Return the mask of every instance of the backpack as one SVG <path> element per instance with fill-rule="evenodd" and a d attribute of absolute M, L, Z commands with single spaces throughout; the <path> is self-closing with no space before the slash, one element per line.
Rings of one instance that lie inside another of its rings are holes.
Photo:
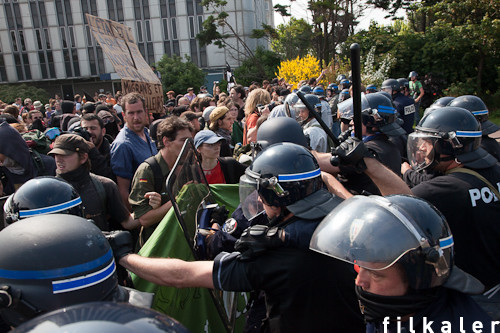
<path fill-rule="evenodd" d="M 90 173 L 90 177 L 93 184 L 98 194 L 101 204 L 102 212 L 103 216 L 106 216 L 107 198 L 107 196 L 103 185 L 96 175 L 92 173 Z"/>
<path fill-rule="evenodd" d="M 164 183 L 164 178 L 162 174 L 161 168 L 159 164 L 156 160 L 154 155 L 145 160 L 145 162 L 149 164 L 152 170 L 154 177 L 154 191 L 158 193 L 161 193 L 162 187 L 163 181 Z"/>
<path fill-rule="evenodd" d="M 31 130 L 25 133 L 20 134 L 26 142 L 29 148 L 41 154 L 45 155 L 51 150 L 50 146 L 51 142 L 49 138 L 46 137 L 44 133 L 36 129 L 35 130 Z"/>

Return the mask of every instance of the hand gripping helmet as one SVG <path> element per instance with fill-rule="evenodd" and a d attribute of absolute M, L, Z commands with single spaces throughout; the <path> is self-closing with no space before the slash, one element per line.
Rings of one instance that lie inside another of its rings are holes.
<path fill-rule="evenodd" d="M 410 89 L 409 88 L 409 83 L 408 79 L 404 78 L 398 78 L 397 80 L 399 84 L 400 88 L 400 91 L 402 91 L 406 88 Z"/>
<path fill-rule="evenodd" d="M 388 92 L 392 97 L 392 92 L 394 91 L 399 92 L 400 90 L 400 86 L 399 82 L 395 79 L 389 78 L 391 79 L 384 80 L 382 84 L 381 89 Z"/>
<path fill-rule="evenodd" d="M 424 111 L 424 116 L 436 109 L 446 106 L 456 97 L 446 96 L 438 99 Z"/>
<path fill-rule="evenodd" d="M 287 116 L 294 119 L 296 118 L 296 114 L 294 106 L 299 100 L 299 98 L 296 93 L 291 93 L 287 95 L 284 102 L 285 109 Z"/>
<path fill-rule="evenodd" d="M 435 207 L 423 199 L 402 195 L 384 196 L 355 196 L 338 205 L 320 224 L 315 231 L 310 242 L 310 248 L 315 251 L 359 266 L 371 270 L 382 270 L 398 263 L 406 273 L 410 289 L 421 290 L 441 286 L 469 293 L 479 293 L 484 288 L 480 282 L 454 265 L 453 237 L 445 218 Z"/>
<path fill-rule="evenodd" d="M 448 106 L 452 106 L 459 107 L 466 109 L 472 113 L 481 124 L 481 127 L 483 135 L 488 135 L 497 131 L 500 130 L 499 126 L 488 120 L 488 111 L 487 107 L 481 98 L 473 95 L 464 95 L 453 99 L 449 102 Z"/>
<path fill-rule="evenodd" d="M 260 126 L 257 135 L 257 142 L 255 145 L 255 149 L 257 153 L 265 149 L 274 144 L 284 142 L 289 142 L 297 144 L 307 148 L 308 147 L 306 138 L 301 127 L 297 121 L 291 118 L 286 117 L 270 118 Z"/>
<path fill-rule="evenodd" d="M 375 127 L 383 133 L 389 136 L 398 136 L 406 134 L 406 132 L 397 122 L 397 110 L 393 107 L 392 102 L 385 94 L 379 93 L 374 93 L 372 94 L 362 95 L 362 123 L 366 126 L 369 133 L 375 133 L 371 128 Z"/>
<path fill-rule="evenodd" d="M 318 163 L 312 154 L 304 147 L 296 144 L 284 142 L 272 145 L 260 153 L 246 170 L 244 175 L 240 179 L 240 200 L 242 207 L 246 207 L 245 200 L 256 190 L 264 203 L 271 206 L 282 207 L 291 205 L 324 187 Z M 251 218 L 253 214 L 243 211 L 246 217 Z"/>
<path fill-rule="evenodd" d="M 315 95 L 321 98 L 321 97 L 325 97 L 325 92 L 323 88 L 318 86 L 314 88 L 312 92 Z"/>
<path fill-rule="evenodd" d="M 0 292 L 1 298 L 0 313 L 3 319 L 11 325 L 15 326 L 40 314 L 66 306 L 87 302 L 108 300 L 128 302 L 128 293 L 117 285 L 116 268 L 111 247 L 100 229 L 86 219 L 77 216 L 64 214 L 51 214 L 28 218 L 7 227 L 0 232 Z"/>
<path fill-rule="evenodd" d="M 56 310 L 31 320 L 16 328 L 15 332 L 22 333 L 48 332 L 55 333 L 62 333 L 66 332 L 79 333 L 97 332 L 102 333 L 132 333 L 136 332 L 147 333 L 158 333 L 162 332 L 173 333 L 186 333 L 190 332 L 177 321 L 163 314 L 148 308 L 137 307 L 124 303 L 102 302 L 92 302 L 88 303 L 75 305 Z"/>
<path fill-rule="evenodd" d="M 21 219 L 39 215 L 56 213 L 77 215 L 83 217 L 82 205 L 82 200 L 72 185 L 59 178 L 47 176 L 48 177 L 38 177 L 30 180 L 25 183 L 13 194 L 9 197 L 4 206 L 5 220 L 8 225 Z"/>
<path fill-rule="evenodd" d="M 421 119 L 414 132 L 408 136 L 408 143 L 407 147 L 408 157 L 413 168 L 419 170 L 426 168 L 434 168 L 441 161 L 449 161 L 454 159 L 468 167 L 481 169 L 492 166 L 496 163 L 496 159 L 480 147 L 481 138 L 482 134 L 480 124 L 470 112 L 463 108 L 446 106 L 429 113 Z"/>

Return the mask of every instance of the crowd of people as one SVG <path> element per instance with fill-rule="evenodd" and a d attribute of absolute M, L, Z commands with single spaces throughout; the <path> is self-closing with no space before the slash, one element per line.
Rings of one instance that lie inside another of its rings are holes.
<path fill-rule="evenodd" d="M 192 87 L 183 94 L 167 91 L 163 113 L 150 114 L 146 108 L 144 96 L 137 93 L 96 94 L 95 101 L 85 101 L 77 94 L 72 102 L 56 96 L 47 103 L 18 98 L 11 104 L 0 103 L 0 194 L 5 201 L 3 212 L 4 229 L 0 231 L 0 330 L 6 331 L 54 309 L 92 301 L 128 302 L 137 306 L 148 306 L 151 297 L 133 289 L 130 273 L 159 285 L 208 288 L 226 291 L 256 292 L 249 307 L 245 332 L 396 332 L 431 329 L 438 331 L 448 324 L 449 332 L 480 327 L 485 333 L 500 330 L 500 228 L 497 221 L 500 214 L 500 146 L 493 136 L 500 127 L 488 120 L 488 108 L 478 96 L 441 97 L 423 113 L 419 104 L 425 93 L 414 70 L 405 78 L 384 80 L 380 88 L 368 83 L 361 96 L 361 133 L 355 133 L 351 77 L 340 75 L 328 86 L 320 84 L 321 76 L 300 82 L 295 90 L 283 80 L 255 82 L 248 87 L 232 84 L 226 94 L 216 82 L 211 95 L 203 85 L 197 95 Z M 173 206 L 165 184 L 187 139 L 191 139 L 207 184 L 239 184 L 241 204 L 231 216 L 236 233 L 225 225 L 226 216 L 216 219 L 207 237 L 209 260 L 191 262 L 170 258 L 146 258 L 137 254 Z"/>

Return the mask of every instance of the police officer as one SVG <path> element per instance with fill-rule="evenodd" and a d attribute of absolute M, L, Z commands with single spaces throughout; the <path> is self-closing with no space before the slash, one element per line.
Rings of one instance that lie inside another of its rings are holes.
<path fill-rule="evenodd" d="M 331 107 L 325 98 L 325 93 L 324 89 L 320 86 L 318 86 L 313 89 L 313 94 L 317 96 L 320 100 L 321 106 L 321 118 L 323 121 L 327 126 L 327 127 L 331 129 L 333 124 L 332 113 Z"/>
<path fill-rule="evenodd" d="M 500 160 L 500 146 L 498 141 L 488 136 L 500 130 L 499 126 L 488 120 L 488 109 L 482 99 L 473 95 L 463 95 L 465 96 L 460 96 L 450 101 L 448 105 L 451 106 L 461 107 L 466 109 L 472 113 L 481 124 L 482 137 L 481 138 L 481 147 L 498 160 Z"/>
<path fill-rule="evenodd" d="M 309 138 L 309 145 L 311 149 L 320 152 L 328 152 L 328 138 L 326 133 L 314 116 L 313 116 L 304 103 L 301 100 L 296 103 L 294 107 L 296 112 L 297 118 L 303 129 L 304 135 Z M 315 109 L 315 110 L 320 115 L 322 106 L 320 99 L 316 96 L 312 94 L 308 94 L 304 96 L 308 101 Z"/>
<path fill-rule="evenodd" d="M 424 200 L 410 196 L 397 195 L 386 197 L 371 196 L 369 197 L 357 196 L 345 201 L 330 213 L 317 228 L 311 240 L 311 249 L 332 257 L 357 265 L 356 291 L 367 325 L 366 332 L 442 332 L 446 321 L 450 326 L 447 331 L 469 331 L 479 321 L 486 332 L 490 332 L 491 320 L 467 294 L 480 293 L 484 286 L 475 278 L 463 271 L 454 264 L 454 240 L 444 216 L 434 207 Z"/>
<path fill-rule="evenodd" d="M 240 201 L 245 201 L 247 193 L 257 192 L 269 219 L 268 225 L 258 225 L 249 229 L 237 248 L 242 252 L 221 253 L 212 261 L 185 262 L 177 259 L 154 259 L 146 258 L 117 249 L 117 253 L 121 255 L 120 264 L 139 276 L 160 285 L 168 285 L 178 287 L 201 287 L 240 291 L 262 290 L 266 292 L 267 318 L 264 331 L 283 332 L 324 332 L 326 328 L 333 331 L 358 332 L 364 330 L 356 309 L 351 273 L 345 264 L 308 251 L 310 236 L 321 219 L 337 204 L 338 200 L 325 190 L 318 165 L 313 156 L 304 147 L 290 143 L 282 143 L 271 146 L 258 155 L 241 179 L 240 188 L 250 190 L 241 193 Z M 294 238 L 294 247 L 287 246 L 290 237 Z"/>
<path fill-rule="evenodd" d="M 426 169 L 442 173 L 412 188 L 413 194 L 427 200 L 433 204 L 444 214 L 455 236 L 456 242 L 456 263 L 475 276 L 485 285 L 487 290 L 498 288 L 500 281 L 500 226 L 497 222 L 500 215 L 500 204 L 498 190 L 500 182 L 500 168 L 496 159 L 480 147 L 482 134 L 480 124 L 469 111 L 458 107 L 443 107 L 430 112 L 420 121 L 414 133 L 410 134 L 408 141 L 408 156 L 413 168 L 417 170 Z M 499 319 L 500 293 L 485 301 L 496 306 L 497 311 L 493 318 Z"/>
<path fill-rule="evenodd" d="M 413 128 L 415 113 L 415 102 L 411 97 L 403 95 L 400 91 L 400 84 L 397 80 L 393 79 L 386 79 L 382 84 L 382 89 L 390 94 L 391 94 L 393 102 L 400 117 L 403 121 L 402 127 L 408 134 L 412 132 Z"/>

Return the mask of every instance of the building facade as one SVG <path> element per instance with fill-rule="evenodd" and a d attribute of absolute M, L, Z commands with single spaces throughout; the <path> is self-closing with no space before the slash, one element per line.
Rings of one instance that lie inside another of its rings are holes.
<path fill-rule="evenodd" d="M 164 55 L 188 55 L 195 64 L 207 72 L 207 80 L 221 78 L 226 62 L 236 68 L 243 59 L 236 54 L 212 45 L 201 47 L 196 37 L 202 26 L 202 21 L 213 12 L 201 6 L 201 0 L 0 0 L 0 84 L 29 83 L 45 88 L 50 94 L 58 93 L 69 99 L 76 93 L 117 90 L 120 80 L 111 64 L 91 34 L 85 18 L 85 13 L 119 22 L 131 28 L 134 34 L 136 42 L 146 62 L 152 64 L 160 60 Z M 224 9 L 229 15 L 228 20 L 243 41 L 252 49 L 261 46 L 267 47 L 267 41 L 249 38 L 253 29 L 261 28 L 262 23 L 274 26 L 272 0 L 229 0 Z M 236 49 L 242 48 L 237 38 L 229 38 L 228 42 Z"/>

